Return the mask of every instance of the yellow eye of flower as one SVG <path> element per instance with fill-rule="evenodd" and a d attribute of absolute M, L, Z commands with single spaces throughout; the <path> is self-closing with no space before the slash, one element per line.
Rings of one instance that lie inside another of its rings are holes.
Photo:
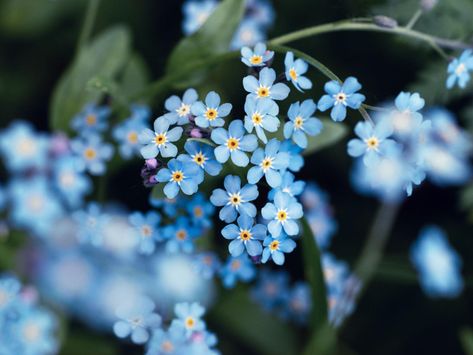
<path fill-rule="evenodd" d="M 94 159 L 97 155 L 95 150 L 92 148 L 88 148 L 86 149 L 85 149 L 83 154 L 86 159 L 90 160 Z"/>
<path fill-rule="evenodd" d="M 174 347 L 172 343 L 169 341 L 164 341 L 161 346 L 161 349 L 166 353 L 170 353 L 174 351 Z"/>
<path fill-rule="evenodd" d="M 265 172 L 272 167 L 272 163 L 274 158 L 270 157 L 266 157 L 260 164 L 264 172 Z"/>
<path fill-rule="evenodd" d="M 296 129 L 300 129 L 303 126 L 304 120 L 301 116 L 297 116 L 294 121 L 294 125 Z"/>
<path fill-rule="evenodd" d="M 250 231 L 248 230 L 241 230 L 240 233 L 240 239 L 244 241 L 247 241 L 251 239 L 252 237 L 252 235 Z"/>
<path fill-rule="evenodd" d="M 260 97 L 268 97 L 270 94 L 270 89 L 268 87 L 260 86 L 257 90 L 257 96 Z"/>
<path fill-rule="evenodd" d="M 183 103 L 181 105 L 176 111 L 179 117 L 183 117 L 189 114 L 190 112 L 190 105 L 187 105 Z"/>
<path fill-rule="evenodd" d="M 216 119 L 218 115 L 218 111 L 216 109 L 212 108 L 207 108 L 206 112 L 205 113 L 205 117 L 210 121 L 212 121 Z"/>
<path fill-rule="evenodd" d="M 298 75 L 295 69 L 293 68 L 292 67 L 289 71 L 289 75 L 292 80 L 296 81 L 298 77 Z"/>
<path fill-rule="evenodd" d="M 379 141 L 378 138 L 373 136 L 369 138 L 365 141 L 368 147 L 368 149 L 375 150 L 377 149 L 379 145 Z"/>
<path fill-rule="evenodd" d="M 193 328 L 195 324 L 195 320 L 191 317 L 190 316 L 186 318 L 185 323 L 186 327 L 189 328 Z"/>
<path fill-rule="evenodd" d="M 277 240 L 275 240 L 270 243 L 269 247 L 271 251 L 274 251 L 278 250 L 279 246 L 279 241 Z"/>
<path fill-rule="evenodd" d="M 229 200 L 230 203 L 234 206 L 236 206 L 240 204 L 241 202 L 241 198 L 239 194 L 238 193 L 230 195 Z"/>
<path fill-rule="evenodd" d="M 137 133 L 133 131 L 134 132 L 129 132 L 127 138 L 130 143 L 135 144 L 137 143 L 138 139 L 138 135 Z"/>
<path fill-rule="evenodd" d="M 178 171 L 174 171 L 172 174 L 171 180 L 175 182 L 179 183 L 184 179 L 184 175 L 182 171 L 176 170 Z"/>
<path fill-rule="evenodd" d="M 192 157 L 195 163 L 196 163 L 200 166 L 201 166 L 205 163 L 206 159 L 206 157 L 200 152 L 198 153 L 197 153 Z"/>
<path fill-rule="evenodd" d="M 254 125 L 261 125 L 261 124 L 263 120 L 263 119 L 262 115 L 257 112 L 255 112 L 252 116 L 252 121 Z"/>
<path fill-rule="evenodd" d="M 284 222 L 287 218 L 287 212 L 284 210 L 279 210 L 276 217 L 280 222 Z"/>
<path fill-rule="evenodd" d="M 251 64 L 256 65 L 261 64 L 263 60 L 263 57 L 259 55 L 253 55 L 250 59 Z"/>
<path fill-rule="evenodd" d="M 181 240 L 185 240 L 187 236 L 187 232 L 185 230 L 181 229 L 176 232 L 176 237 L 177 239 L 183 241 Z"/>
<path fill-rule="evenodd" d="M 466 67 L 464 63 L 460 63 L 455 70 L 455 74 L 460 75 L 466 70 Z"/>
<path fill-rule="evenodd" d="M 156 134 L 155 139 L 155 144 L 159 146 L 165 144 L 167 141 L 166 133 L 159 133 L 161 134 Z"/>
<path fill-rule="evenodd" d="M 239 140 L 235 138 L 232 137 L 227 140 L 226 144 L 229 150 L 233 151 L 237 149 L 238 149 L 239 145 Z"/>
<path fill-rule="evenodd" d="M 96 125 L 97 121 L 96 115 L 92 114 L 88 114 L 90 115 L 87 115 L 85 120 L 87 125 L 90 126 Z"/>
<path fill-rule="evenodd" d="M 194 209 L 194 215 L 197 217 L 201 217 L 203 215 L 203 211 L 201 207 L 200 206 L 196 206 Z"/>
<path fill-rule="evenodd" d="M 231 269 L 234 271 L 238 270 L 240 268 L 241 264 L 242 263 L 238 260 L 233 260 L 231 263 Z"/>
<path fill-rule="evenodd" d="M 337 101 L 339 103 L 343 103 L 345 102 L 347 97 L 345 93 L 341 92 L 335 95 L 336 102 Z"/>
<path fill-rule="evenodd" d="M 36 145 L 34 140 L 26 138 L 22 139 L 18 142 L 18 150 L 20 154 L 25 155 L 31 155 L 35 152 L 36 148 Z"/>
<path fill-rule="evenodd" d="M 142 235 L 145 237 L 150 237 L 152 233 L 152 229 L 151 228 L 149 225 L 143 225 L 142 228 Z"/>

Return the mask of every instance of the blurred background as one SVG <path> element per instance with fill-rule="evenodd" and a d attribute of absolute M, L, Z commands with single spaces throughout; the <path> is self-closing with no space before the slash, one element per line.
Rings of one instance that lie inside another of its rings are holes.
<path fill-rule="evenodd" d="M 464 197 L 463 188 L 435 186 L 426 181 L 403 205 L 390 238 L 384 263 L 341 331 L 340 340 L 356 354 L 462 354 L 463 350 L 459 338 L 459 329 L 473 325 L 473 234 L 471 201 Z M 0 0 L 0 129 L 19 118 L 32 122 L 37 129 L 47 132 L 52 90 L 73 58 L 86 4 L 83 0 Z M 401 91 L 419 91 L 426 100 L 426 106 L 445 106 L 457 116 L 461 126 L 473 129 L 473 92 L 470 86 L 462 91 L 444 89 L 446 61 L 424 44 L 384 34 L 342 32 L 324 35 L 290 44 L 318 59 L 343 78 L 354 74 L 360 81 L 369 104 L 376 105 L 393 98 Z M 311 156 L 299 176 L 307 181 L 314 181 L 329 194 L 338 228 L 330 249 L 334 255 L 352 265 L 358 256 L 378 205 L 377 200 L 354 193 L 349 179 L 352 160 L 346 153 L 346 142 L 352 137 L 350 133 L 344 140 Z M 182 1 L 122 0 L 105 0 L 100 3 L 94 34 L 116 24 L 123 24 L 131 30 L 133 50 L 140 55 L 150 82 L 162 76 L 168 55 L 182 36 Z M 419 287 L 409 261 L 409 248 L 424 225 L 433 223 L 443 227 L 452 245 L 462 257 L 465 288 L 460 297 L 445 300 L 428 298 Z M 268 32 L 269 38 L 309 26 L 337 20 L 383 14 L 405 23 L 419 6 L 417 1 L 326 0 L 274 0 L 275 22 Z M 419 21 L 417 29 L 439 36 L 469 41 L 473 32 L 473 3 L 469 0 L 443 1 Z M 135 160 L 113 174 L 106 189 L 107 198 L 121 203 L 131 210 L 145 210 L 149 191 L 142 187 L 140 175 L 141 161 Z M 94 354 L 140 354 L 142 350 L 131 345 L 125 345 L 112 336 L 93 331 L 74 320 L 65 341 L 64 354 L 83 354 L 83 347 L 95 346 Z M 215 67 L 208 80 L 196 87 L 200 93 L 213 89 L 234 105 L 234 115 L 243 114 L 244 92 L 240 83 L 246 69 L 233 60 Z M 209 318 L 208 324 L 219 336 L 219 347 L 223 354 L 257 354 L 245 344 L 220 328 L 219 322 Z M 299 247 L 286 264 L 294 280 L 302 278 Z M 314 70 L 309 71 L 315 89 L 311 93 L 315 100 L 321 95 L 325 78 Z M 412 278 L 399 280 L 393 271 L 397 267 L 411 270 Z M 162 113 L 164 97 L 150 102 L 155 117 Z M 360 118 L 355 111 L 345 123 L 352 127 Z M 6 182 L 6 171 L 1 169 L 0 179 Z M 282 67 L 282 58 L 277 55 L 276 67 Z M 259 324 L 247 324 L 257 332 Z"/>

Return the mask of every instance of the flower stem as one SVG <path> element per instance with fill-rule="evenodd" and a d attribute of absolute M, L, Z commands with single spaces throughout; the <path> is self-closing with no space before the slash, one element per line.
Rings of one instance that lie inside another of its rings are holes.
<path fill-rule="evenodd" d="M 81 30 L 76 48 L 76 56 L 81 49 L 82 49 L 89 39 L 92 32 L 93 26 L 98 10 L 99 5 L 101 0 L 89 0 L 87 7 L 83 24 Z"/>
<path fill-rule="evenodd" d="M 407 29 L 412 29 L 422 15 L 423 13 L 423 11 L 419 9 L 420 10 L 417 10 L 409 21 L 407 25 L 404 27 Z"/>

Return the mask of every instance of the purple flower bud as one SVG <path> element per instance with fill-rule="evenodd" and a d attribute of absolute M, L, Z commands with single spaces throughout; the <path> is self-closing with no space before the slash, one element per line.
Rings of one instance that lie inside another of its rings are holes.
<path fill-rule="evenodd" d="M 397 21 L 395 19 L 382 15 L 376 15 L 378 16 L 374 16 L 373 20 L 376 25 L 380 27 L 389 28 L 396 28 L 398 25 Z"/>
<path fill-rule="evenodd" d="M 431 10 L 437 5 L 438 1 L 439 0 L 421 0 L 420 3 L 421 9 L 426 12 Z"/>
<path fill-rule="evenodd" d="M 157 160 L 158 159 L 153 158 L 145 161 L 145 164 L 148 169 L 155 169 L 157 168 L 159 164 Z"/>
<path fill-rule="evenodd" d="M 52 137 L 51 142 L 50 150 L 52 155 L 54 156 L 58 156 L 63 155 L 69 152 L 70 151 L 69 144 L 69 140 L 67 136 L 65 134 L 61 133 L 57 133 Z"/>
<path fill-rule="evenodd" d="M 254 264 L 261 264 L 261 260 L 262 256 L 260 255 L 256 256 L 250 256 L 250 258 Z"/>

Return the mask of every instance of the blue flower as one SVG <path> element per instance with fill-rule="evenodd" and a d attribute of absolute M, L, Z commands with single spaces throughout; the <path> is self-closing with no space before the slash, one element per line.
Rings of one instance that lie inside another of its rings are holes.
<path fill-rule="evenodd" d="M 423 118 L 421 112 L 416 112 L 423 108 L 425 104 L 425 101 L 418 93 L 402 92 L 395 98 L 395 105 L 396 109 L 392 111 L 388 119 L 391 123 L 395 134 L 401 137 L 411 136 L 416 131 L 416 127 L 418 127 L 422 124 Z"/>
<path fill-rule="evenodd" d="M 191 88 L 185 91 L 181 100 L 178 96 L 174 95 L 168 98 L 165 102 L 165 107 L 169 112 L 164 115 L 168 120 L 172 124 L 184 125 L 189 123 L 189 118 L 191 115 L 191 107 L 193 103 L 197 101 L 198 95 L 195 89 Z"/>
<path fill-rule="evenodd" d="M 141 146 L 139 140 L 139 136 L 142 131 L 146 129 L 147 125 L 145 121 L 141 115 L 134 114 L 131 118 L 126 120 L 120 124 L 115 127 L 113 131 L 113 136 L 119 145 L 119 152 L 122 158 L 129 159 L 134 156 L 139 156 Z"/>
<path fill-rule="evenodd" d="M 194 225 L 206 228 L 212 227 L 212 221 L 211 219 L 214 213 L 215 208 L 202 193 L 197 193 L 187 204 L 186 202 L 185 207 Z"/>
<path fill-rule="evenodd" d="M 316 109 L 316 105 L 313 100 L 309 99 L 302 102 L 302 105 L 298 102 L 291 105 L 288 111 L 288 116 L 290 121 L 285 124 L 284 129 L 284 138 L 289 139 L 292 137 L 293 142 L 303 149 L 307 147 L 307 138 L 305 134 L 310 136 L 314 136 L 320 133 L 323 127 L 323 125 L 321 121 L 315 117 L 312 117 Z"/>
<path fill-rule="evenodd" d="M 96 203 L 90 203 L 85 210 L 80 210 L 73 213 L 72 217 L 77 223 L 79 227 L 77 232 L 77 236 L 80 242 L 87 243 L 97 246 L 101 244 L 103 239 L 104 229 L 108 222 L 109 222 L 109 218 L 106 214 L 102 213 L 100 206 Z"/>
<path fill-rule="evenodd" d="M 457 83 L 460 88 L 464 88 L 470 79 L 470 70 L 473 70 L 473 54 L 472 50 L 468 49 L 463 52 L 460 57 L 452 60 L 449 64 L 447 69 L 448 77 L 446 83 L 447 88 L 450 89 Z"/>
<path fill-rule="evenodd" d="M 85 195 L 91 191 L 92 185 L 90 179 L 82 172 L 78 170 L 77 157 L 69 156 L 63 156 L 55 161 L 53 166 L 54 172 L 54 182 L 55 186 L 60 192 L 63 197 L 71 207 L 76 207 L 82 204 Z"/>
<path fill-rule="evenodd" d="M 244 282 L 248 282 L 252 280 L 256 275 L 256 271 L 255 267 L 246 254 L 242 254 L 241 256 L 237 257 L 229 257 L 223 267 L 220 271 L 220 276 L 221 276 L 224 287 L 229 288 L 233 288 L 239 280 Z"/>
<path fill-rule="evenodd" d="M 371 166 L 380 156 L 388 154 L 396 148 L 396 141 L 387 138 L 392 134 L 393 130 L 391 125 L 387 120 L 382 120 L 374 126 L 369 122 L 358 122 L 355 128 L 355 132 L 361 139 L 353 139 L 348 142 L 348 154 L 353 157 L 358 157 L 363 156 L 363 161 L 367 166 Z"/>
<path fill-rule="evenodd" d="M 203 172 L 200 167 L 193 163 L 186 160 L 182 160 L 178 157 L 177 159 L 173 159 L 168 162 L 168 167 L 160 169 L 156 176 L 156 180 L 163 183 L 167 182 L 164 188 L 164 192 L 167 197 L 171 199 L 177 196 L 180 189 L 185 195 L 191 195 L 197 192 L 198 186 L 204 179 Z"/>
<path fill-rule="evenodd" d="M 460 270 L 462 264 L 462 260 L 456 251 L 449 245 L 447 237 L 443 230 L 435 226 L 428 226 L 422 230 L 416 242 L 412 245 L 410 254 L 412 262 L 419 273 L 420 282 L 423 289 L 430 297 L 444 297 L 453 298 L 458 296 L 463 289 L 464 285 Z"/>
<path fill-rule="evenodd" d="M 194 302 L 195 303 L 177 303 L 174 308 L 174 312 L 177 318 L 172 321 L 173 325 L 170 326 L 177 326 L 185 328 L 186 335 L 189 339 L 194 332 L 199 332 L 204 331 L 206 327 L 205 322 L 201 319 L 205 312 L 205 308 L 198 303 Z"/>
<path fill-rule="evenodd" d="M 263 307 L 264 310 L 271 311 L 276 310 L 278 307 L 283 306 L 286 299 L 289 288 L 289 274 L 285 271 L 273 271 L 266 269 L 260 271 L 256 285 L 249 291 L 252 299 Z"/>
<path fill-rule="evenodd" d="M 309 285 L 305 282 L 297 282 L 288 293 L 284 304 L 286 308 L 283 313 L 284 316 L 294 321 L 299 324 L 306 324 L 312 307 L 312 298 L 311 291 Z"/>
<path fill-rule="evenodd" d="M 268 184 L 274 188 L 279 186 L 282 182 L 281 171 L 288 167 L 290 157 L 288 153 L 279 151 L 281 143 L 277 139 L 273 139 L 268 142 L 265 148 L 258 148 L 253 154 L 251 158 L 251 163 L 256 166 L 249 169 L 247 176 L 248 182 L 252 184 L 257 184 L 264 175 Z"/>
<path fill-rule="evenodd" d="M 201 168 L 207 173 L 212 176 L 217 176 L 222 169 L 222 165 L 216 161 L 213 147 L 207 144 L 197 142 L 188 140 L 183 147 L 190 156 L 191 160 Z"/>
<path fill-rule="evenodd" d="M 172 225 L 168 225 L 164 227 L 162 232 L 165 239 L 167 240 L 166 245 L 166 251 L 170 253 L 176 253 L 180 251 L 185 253 L 189 253 L 193 252 L 194 248 L 194 240 L 198 237 L 200 233 L 200 229 L 194 226 L 190 223 L 189 219 L 181 215 Z"/>
<path fill-rule="evenodd" d="M 291 141 L 286 139 L 281 144 L 279 151 L 288 153 L 290 155 L 288 169 L 294 172 L 298 172 L 304 165 L 304 159 L 301 154 L 302 149 Z"/>
<path fill-rule="evenodd" d="M 238 213 L 247 215 L 254 218 L 256 215 L 256 208 L 250 201 L 255 200 L 258 196 L 258 189 L 256 185 L 248 184 L 242 187 L 240 177 L 231 175 L 227 175 L 224 180 L 224 184 L 225 190 L 221 189 L 214 189 L 210 199 L 213 205 L 218 206 L 224 206 L 220 211 L 219 218 L 227 223 L 233 222 L 237 217 Z"/>
<path fill-rule="evenodd" d="M 293 197 L 300 195 L 304 191 L 305 185 L 305 181 L 294 181 L 295 177 L 293 174 L 287 171 L 281 175 L 282 177 L 281 183 L 278 187 L 274 188 L 269 192 L 268 197 L 269 200 L 273 200 L 276 193 L 279 191 L 286 193 Z"/>
<path fill-rule="evenodd" d="M 228 248 L 231 255 L 234 257 L 241 255 L 245 249 L 249 256 L 256 256 L 262 253 L 261 241 L 266 237 L 266 226 L 259 224 L 254 225 L 254 219 L 246 215 L 242 215 L 237 219 L 238 225 L 233 224 L 227 225 L 221 232 L 224 238 L 231 240 Z"/>
<path fill-rule="evenodd" d="M 132 342 L 136 344 L 143 344 L 147 342 L 150 336 L 150 330 L 158 328 L 161 324 L 161 317 L 154 312 L 155 305 L 151 300 L 145 297 L 143 297 L 135 302 L 130 303 L 125 306 L 122 306 L 117 309 L 116 316 L 120 319 L 114 323 L 113 328 L 115 335 L 120 338 L 125 338 L 131 335 Z"/>
<path fill-rule="evenodd" d="M 267 138 L 264 131 L 272 132 L 276 132 L 280 125 L 280 120 L 276 117 L 279 112 L 279 106 L 272 100 L 267 98 L 259 99 L 249 95 L 246 99 L 244 108 L 246 113 L 245 120 L 245 127 L 248 132 L 251 133 L 254 127 L 257 135 L 264 143 L 267 143 Z"/>
<path fill-rule="evenodd" d="M 227 162 L 230 157 L 234 164 L 240 167 L 244 167 L 248 165 L 249 159 L 245 152 L 251 152 L 255 150 L 258 144 L 255 136 L 251 134 L 246 135 L 242 120 L 235 120 L 230 123 L 228 130 L 221 128 L 213 129 L 211 136 L 212 140 L 219 145 L 214 151 L 216 159 L 221 163 Z"/>
<path fill-rule="evenodd" d="M 224 123 L 223 117 L 226 117 L 231 112 L 232 106 L 230 103 L 225 103 L 220 105 L 221 100 L 219 95 L 216 92 L 212 91 L 207 94 L 205 101 L 205 105 L 202 101 L 198 101 L 192 104 L 191 109 L 192 114 L 195 116 L 195 121 L 196 125 L 203 128 L 214 127 L 222 127 Z"/>
<path fill-rule="evenodd" d="M 244 46 L 252 46 L 259 42 L 266 40 L 266 36 L 258 22 L 253 19 L 249 18 L 244 18 L 240 23 L 238 27 L 235 32 L 234 36 L 230 44 L 230 49 L 239 49 Z"/>
<path fill-rule="evenodd" d="M 129 221 L 132 226 L 136 229 L 139 240 L 139 251 L 140 253 L 148 255 L 153 253 L 155 249 L 155 243 L 163 238 L 162 237 L 158 229 L 159 222 L 161 221 L 161 216 L 157 213 L 152 211 L 145 214 L 138 212 L 132 213 L 129 217 Z"/>
<path fill-rule="evenodd" d="M 335 121 L 343 121 L 346 116 L 346 107 L 354 109 L 359 109 L 362 103 L 365 99 L 365 96 L 356 92 L 361 89 L 361 85 L 355 77 L 348 77 L 343 84 L 333 80 L 325 84 L 324 88 L 327 93 L 321 97 L 317 105 L 319 110 L 323 112 L 332 107 L 331 114 L 331 118 Z"/>
<path fill-rule="evenodd" d="M 305 213 L 305 216 L 318 245 L 320 249 L 326 249 L 330 244 L 332 238 L 337 229 L 337 225 L 332 215 L 328 211 L 313 209 L 315 210 L 310 210 Z"/>
<path fill-rule="evenodd" d="M 326 286 L 328 295 L 339 294 L 344 291 L 346 282 L 349 275 L 349 270 L 347 265 L 345 262 L 337 260 L 332 254 L 326 252 L 322 256 L 322 265 L 324 276 Z"/>
<path fill-rule="evenodd" d="M 106 170 L 105 162 L 109 161 L 112 157 L 114 149 L 111 145 L 103 142 L 100 136 L 94 134 L 90 134 L 81 138 L 74 139 L 71 143 L 71 149 L 80 159 L 78 163 L 78 167 L 80 171 L 88 170 L 93 175 L 103 175 Z"/>
<path fill-rule="evenodd" d="M 197 254 L 195 260 L 194 264 L 198 273 L 206 279 L 210 279 L 214 277 L 215 273 L 221 268 L 221 263 L 217 255 L 213 252 L 202 252 L 204 253 Z"/>
<path fill-rule="evenodd" d="M 0 278 L 0 318 L 8 308 L 12 305 L 20 291 L 21 287 L 19 280 L 15 277 L 7 275 L 2 275 Z"/>
<path fill-rule="evenodd" d="M 288 194 L 283 192 L 276 192 L 274 199 L 274 203 L 267 203 L 262 210 L 262 215 L 264 219 L 269 220 L 268 229 L 272 236 L 276 238 L 280 236 L 283 230 L 287 235 L 292 236 L 299 234 L 299 227 L 296 220 L 301 218 L 303 214 L 302 206 L 298 203 L 296 199 Z"/>
<path fill-rule="evenodd" d="M 273 69 L 265 67 L 260 71 L 258 80 L 253 75 L 246 76 L 243 80 L 243 84 L 244 88 L 249 94 L 249 95 L 259 99 L 262 98 L 267 98 L 275 100 L 284 100 L 289 94 L 290 90 L 288 86 L 282 83 L 273 84 L 276 79 L 276 73 Z"/>
<path fill-rule="evenodd" d="M 241 47 L 241 54 L 242 58 L 241 59 L 244 64 L 250 67 L 258 67 L 265 66 L 267 62 L 268 62 L 274 57 L 274 52 L 268 50 L 265 44 L 260 42 L 255 45 L 254 50 L 248 47 Z"/>
<path fill-rule="evenodd" d="M 162 329 L 157 329 L 153 331 L 151 338 L 147 344 L 147 348 L 146 355 L 173 355 L 182 354 L 184 350 L 186 339 L 184 328 L 180 327 L 170 327 L 166 332 Z"/>
<path fill-rule="evenodd" d="M 195 1 L 189 0 L 184 3 L 183 7 L 183 11 L 184 19 L 182 25 L 184 34 L 189 35 L 193 33 L 199 29 L 203 25 L 207 19 L 213 12 L 217 5 L 217 0 L 202 0 Z"/>
<path fill-rule="evenodd" d="M 265 247 L 263 251 L 261 262 L 266 263 L 270 258 L 278 265 L 283 265 L 285 260 L 284 253 L 289 253 L 293 251 L 296 247 L 296 243 L 290 238 L 284 235 L 283 235 L 276 238 L 272 236 L 267 236 L 264 240 L 263 244 Z"/>
<path fill-rule="evenodd" d="M 84 108 L 82 112 L 75 116 L 71 122 L 71 127 L 77 132 L 82 135 L 87 135 L 91 133 L 95 133 L 102 132 L 106 130 L 108 126 L 107 120 L 110 115 L 110 108 L 106 106 L 97 106 L 94 104 L 89 104 Z"/>
<path fill-rule="evenodd" d="M 306 77 L 302 75 L 308 71 L 308 64 L 304 60 L 300 59 L 294 60 L 294 56 L 292 52 L 287 52 L 284 63 L 285 63 L 285 71 L 286 79 L 292 82 L 295 87 L 300 91 L 306 90 L 312 88 L 312 82 Z"/>
<path fill-rule="evenodd" d="M 268 0 L 247 0 L 246 3 L 246 9 L 245 17 L 253 19 L 257 24 L 263 28 L 267 28 L 273 24 L 275 17 L 275 12 L 271 2 Z"/>
<path fill-rule="evenodd" d="M 144 159 L 149 159 L 157 157 L 159 153 L 163 157 L 175 157 L 177 154 L 177 147 L 170 142 L 178 141 L 181 137 L 183 131 L 182 127 L 175 127 L 169 130 L 170 123 L 166 117 L 160 116 L 154 122 L 154 132 L 147 128 L 140 133 L 139 138 L 140 143 L 144 145 L 140 150 Z"/>

